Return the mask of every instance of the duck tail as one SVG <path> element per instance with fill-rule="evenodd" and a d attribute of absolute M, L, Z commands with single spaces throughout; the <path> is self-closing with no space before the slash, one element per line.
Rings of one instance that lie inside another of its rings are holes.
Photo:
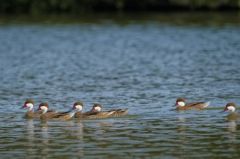
<path fill-rule="evenodd" d="M 122 110 L 124 111 L 122 112 L 128 113 L 128 108 L 126 108 Z"/>
<path fill-rule="evenodd" d="M 117 111 L 110 111 L 106 113 L 108 114 L 106 115 L 112 115 Z"/>
<path fill-rule="evenodd" d="M 205 108 L 209 106 L 210 105 L 210 101 L 206 102 L 205 102 L 203 107 Z"/>

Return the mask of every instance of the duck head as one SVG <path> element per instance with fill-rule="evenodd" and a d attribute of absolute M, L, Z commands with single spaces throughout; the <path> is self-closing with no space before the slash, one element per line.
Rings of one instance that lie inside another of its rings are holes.
<path fill-rule="evenodd" d="M 73 106 L 72 110 L 74 110 L 78 112 L 81 112 L 83 109 L 83 103 L 80 101 L 76 102 L 73 104 Z"/>
<path fill-rule="evenodd" d="M 183 98 L 179 98 L 176 100 L 176 104 L 174 104 L 178 107 L 184 107 L 186 104 L 186 100 Z"/>
<path fill-rule="evenodd" d="M 28 109 L 28 111 L 32 111 L 33 110 L 34 102 L 32 99 L 26 99 L 26 100 L 23 106 L 21 107 L 24 109 Z"/>
<path fill-rule="evenodd" d="M 236 104 L 234 103 L 227 103 L 223 111 L 226 112 L 224 111 L 235 112 L 236 110 Z"/>
<path fill-rule="evenodd" d="M 48 107 L 48 103 L 44 102 L 46 103 L 40 103 L 39 108 L 38 106 L 38 111 L 39 111 L 43 112 L 41 113 L 44 114 L 48 111 L 49 105 Z"/>
<path fill-rule="evenodd" d="M 95 103 L 92 108 L 91 111 L 92 112 L 101 112 L 102 108 L 102 106 L 100 104 L 96 103 Z"/>

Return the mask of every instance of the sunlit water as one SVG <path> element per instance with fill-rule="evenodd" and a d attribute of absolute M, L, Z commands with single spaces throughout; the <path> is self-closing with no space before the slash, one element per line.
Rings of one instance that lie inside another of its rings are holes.
<path fill-rule="evenodd" d="M 50 158 L 54 157 L 63 158 L 78 158 L 82 157 L 91 158 L 174 158 L 239 158 L 240 138 L 239 121 L 226 121 L 226 113 L 220 113 L 226 103 L 231 101 L 240 104 L 240 30 L 238 26 L 191 26 L 185 25 L 178 26 L 147 22 L 122 25 L 113 23 L 61 25 L 6 25 L 0 27 L 0 136 L 0 158 Z M 19 109 L 26 98 L 33 98 L 37 104 L 44 101 L 49 102 L 50 107 L 61 111 L 68 110 L 74 101 L 81 100 L 85 102 L 85 110 L 89 110 L 94 102 L 102 103 L 105 110 L 113 108 L 129 108 L 129 116 L 113 119 L 80 121 L 74 120 L 65 122 L 59 121 L 49 121 L 45 123 L 38 120 L 23 120 L 24 110 Z M 211 101 L 211 109 L 203 111 L 176 112 L 172 110 L 177 97 L 184 97 L 191 101 Z"/>

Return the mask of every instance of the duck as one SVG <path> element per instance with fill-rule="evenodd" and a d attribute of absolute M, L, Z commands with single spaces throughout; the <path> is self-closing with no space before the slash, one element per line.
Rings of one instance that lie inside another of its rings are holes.
<path fill-rule="evenodd" d="M 34 101 L 31 99 L 26 99 L 26 102 L 25 100 L 23 107 L 22 105 L 22 109 L 27 109 L 27 112 L 26 112 L 24 117 L 27 118 L 39 118 L 40 117 L 40 113 L 38 112 L 34 112 Z"/>
<path fill-rule="evenodd" d="M 223 112 L 231 112 L 227 115 L 227 119 L 230 120 L 237 120 L 240 116 L 236 111 L 236 104 L 232 102 L 226 104 L 224 109 Z"/>
<path fill-rule="evenodd" d="M 128 113 L 128 109 L 114 109 L 107 111 L 102 111 L 102 105 L 98 103 L 94 103 L 91 110 L 89 111 L 84 113 L 80 112 L 76 113 L 75 117 L 77 118 L 86 119 L 100 119 L 114 117 L 118 117 L 126 115 Z"/>
<path fill-rule="evenodd" d="M 40 117 L 41 120 L 55 119 L 56 120 L 69 120 L 73 118 L 77 112 L 81 111 L 83 106 L 82 102 L 78 102 L 74 103 L 72 109 L 70 111 L 64 112 L 60 112 L 52 114 L 48 114 L 46 113 L 49 108 L 49 107 L 48 103 L 44 102 L 46 103 L 41 103 L 39 106 L 38 111 L 39 109 L 42 113 Z"/>
<path fill-rule="evenodd" d="M 191 109 L 198 110 L 202 110 L 208 107 L 210 103 L 211 102 L 200 102 L 186 103 L 186 99 L 182 98 L 178 98 L 176 101 L 175 107 L 176 105 L 176 110 L 193 110 Z"/>
<path fill-rule="evenodd" d="M 23 106 L 22 105 L 22 109 L 27 109 L 27 111 L 24 117 L 29 119 L 34 118 L 40 118 L 41 113 L 38 111 L 35 112 L 34 109 L 34 100 L 32 99 L 26 99 Z M 51 114 L 55 112 L 56 111 L 50 110 L 49 111 L 48 109 L 47 114 Z"/>

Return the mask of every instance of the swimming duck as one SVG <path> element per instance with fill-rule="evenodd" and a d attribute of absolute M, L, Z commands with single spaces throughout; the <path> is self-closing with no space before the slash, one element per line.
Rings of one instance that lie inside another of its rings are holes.
<path fill-rule="evenodd" d="M 52 114 L 48 114 L 46 113 L 49 107 L 48 103 L 41 103 L 39 106 L 38 110 L 42 111 L 42 113 L 40 117 L 43 120 L 53 119 L 64 120 L 69 120 L 73 118 L 76 112 L 78 112 L 82 110 L 83 104 L 81 103 L 80 105 L 80 102 L 75 102 L 71 110 L 66 112 L 60 112 Z"/>
<path fill-rule="evenodd" d="M 26 99 L 26 100 L 23 106 L 22 105 L 22 109 L 27 109 L 27 111 L 25 115 L 25 118 L 39 118 L 40 117 L 40 113 L 38 112 L 34 112 L 34 108 L 33 110 L 34 105 L 34 101 L 31 99 Z"/>
<path fill-rule="evenodd" d="M 186 100 L 183 98 L 178 98 L 176 101 L 176 110 L 192 110 L 190 109 L 200 110 L 204 109 L 209 106 L 210 102 L 198 102 L 190 103 L 186 103 Z"/>
<path fill-rule="evenodd" d="M 84 113 L 80 112 L 76 113 L 75 117 L 77 118 L 86 119 L 97 119 L 102 118 L 117 117 L 125 115 L 128 113 L 128 109 L 114 109 L 107 111 L 102 111 L 102 105 L 101 105 L 97 103 L 95 103 L 90 111 Z"/>
<path fill-rule="evenodd" d="M 41 114 L 39 111 L 36 111 L 35 113 L 34 108 L 34 100 L 32 99 L 26 99 L 26 100 L 23 106 L 21 107 L 24 109 L 28 109 L 25 115 L 25 118 L 39 118 Z M 51 114 L 55 112 L 56 111 L 50 110 L 49 111 L 48 109 L 47 114 Z"/>
<path fill-rule="evenodd" d="M 234 103 L 227 103 L 223 111 L 224 112 L 229 111 L 227 112 L 231 112 L 227 115 L 227 119 L 230 120 L 235 120 L 240 117 L 240 116 L 236 111 L 236 104 Z"/>

